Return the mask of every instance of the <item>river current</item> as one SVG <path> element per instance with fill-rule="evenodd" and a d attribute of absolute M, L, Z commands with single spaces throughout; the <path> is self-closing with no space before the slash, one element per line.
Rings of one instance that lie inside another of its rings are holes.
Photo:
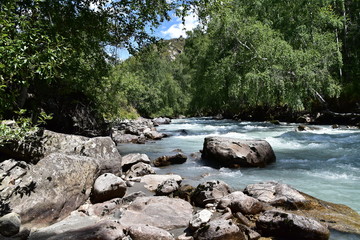
<path fill-rule="evenodd" d="M 273 148 L 277 159 L 275 163 L 263 168 L 230 169 L 226 168 L 215 169 L 198 160 L 189 159 L 184 164 L 154 169 L 158 174 L 173 173 L 179 174 L 185 179 L 184 181 L 194 186 L 203 181 L 215 179 L 224 181 L 237 190 L 241 190 L 248 184 L 266 181 L 276 181 L 288 184 L 301 191 L 323 200 L 346 205 L 360 213 L 360 130 L 343 127 L 334 130 L 331 126 L 315 126 L 317 130 L 298 132 L 294 130 L 300 124 L 291 124 L 283 123 L 276 125 L 266 122 L 242 122 L 230 120 L 214 120 L 206 118 L 193 118 L 189 119 L 174 119 L 171 124 L 158 126 L 157 130 L 171 136 L 160 141 L 149 142 L 144 145 L 124 144 L 117 146 L 122 155 L 130 153 L 146 153 L 152 160 L 159 156 L 168 154 L 175 149 L 181 149 L 185 154 L 189 155 L 202 149 L 204 138 L 208 136 L 221 136 L 242 139 L 263 139 L 269 142 Z"/>

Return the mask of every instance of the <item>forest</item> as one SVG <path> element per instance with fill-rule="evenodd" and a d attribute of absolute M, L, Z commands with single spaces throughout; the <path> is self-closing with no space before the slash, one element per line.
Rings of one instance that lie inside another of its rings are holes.
<path fill-rule="evenodd" d="M 219 114 L 228 117 L 244 118 L 259 111 L 268 119 L 276 118 L 278 112 L 288 115 L 326 110 L 355 113 L 359 111 L 360 95 L 360 2 L 353 0 L 257 0 L 253 1 L 237 0 L 195 0 L 173 1 L 158 0 L 112 1 L 84 0 L 2 0 L 0 6 L 0 119 L 16 119 L 26 125 L 39 124 L 48 119 L 49 126 L 62 131 L 73 131 L 70 126 L 74 118 L 83 118 L 79 112 L 86 112 L 94 118 L 109 121 L 140 116 L 149 117 L 163 116 L 174 117 L 181 115 L 192 116 L 207 116 Z M 201 23 L 196 29 L 188 33 L 188 38 L 166 40 L 156 39 L 150 32 L 169 18 L 174 11 L 183 18 L 190 10 L 196 13 Z M 115 58 L 111 53 L 112 48 L 127 48 L 133 56 L 123 61 Z M 102 124 L 97 120 L 90 120 L 82 125 L 86 128 L 93 123 Z M 6 127 L 1 125 L 1 133 L 6 132 Z"/>

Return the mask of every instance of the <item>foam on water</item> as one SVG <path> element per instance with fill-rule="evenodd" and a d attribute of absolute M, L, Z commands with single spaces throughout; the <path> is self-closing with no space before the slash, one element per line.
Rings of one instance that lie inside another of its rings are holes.
<path fill-rule="evenodd" d="M 219 136 L 243 139 L 266 139 L 273 148 L 277 158 L 276 162 L 264 168 L 246 169 L 229 169 L 225 168 L 217 169 L 209 167 L 202 161 L 189 160 L 185 163 L 180 165 L 174 165 L 164 168 L 156 168 L 157 173 L 166 173 L 170 172 L 178 174 L 195 184 L 203 181 L 212 179 L 223 180 L 236 189 L 242 189 L 248 184 L 263 181 L 278 181 L 288 184 L 301 191 L 327 201 L 346 204 L 360 213 L 360 189 L 359 185 L 360 175 L 360 130 L 350 129 L 333 129 L 329 126 L 315 126 L 321 129 L 302 132 L 294 131 L 299 124 L 290 124 L 274 125 L 262 122 L 241 122 L 222 120 L 218 121 L 207 118 L 187 119 L 175 120 L 169 125 L 162 125 L 157 128 L 172 137 L 143 145 L 129 144 L 122 144 L 118 146 L 121 154 L 133 152 L 147 153 L 151 159 L 169 153 L 174 149 L 182 149 L 185 154 L 196 152 L 202 149 L 204 138 L 208 136 Z M 179 130 L 186 130 L 186 135 L 179 135 Z"/>

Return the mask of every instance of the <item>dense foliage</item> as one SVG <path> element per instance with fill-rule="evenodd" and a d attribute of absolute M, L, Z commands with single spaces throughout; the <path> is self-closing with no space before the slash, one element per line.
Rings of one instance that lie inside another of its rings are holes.
<path fill-rule="evenodd" d="M 52 103 L 52 98 L 62 98 L 79 97 L 107 118 L 188 114 L 213 114 L 222 113 L 233 115 L 256 108 L 267 109 L 281 107 L 290 111 L 309 110 L 326 102 L 339 105 L 341 109 L 345 105 L 354 106 L 360 99 L 360 54 L 359 50 L 360 2 L 348 0 L 257 0 L 253 1 L 237 0 L 170 1 L 162 0 L 145 1 L 141 0 L 130 1 L 68 0 L 2 0 L 0 7 L 0 118 L 10 118 L 21 108 L 26 108 L 28 113 L 40 112 L 45 103 Z M 154 39 L 148 32 L 170 17 L 169 12 L 176 9 L 183 14 L 190 9 L 195 10 L 200 18 L 202 25 L 189 34 L 187 40 L 160 41 L 159 45 L 151 45 Z M 126 47 L 134 56 L 121 63 L 108 53 L 111 47 Z M 340 101 L 332 101 L 340 96 Z"/>
<path fill-rule="evenodd" d="M 109 75 L 112 60 L 105 47 L 114 46 L 125 46 L 131 51 L 149 42 L 151 38 L 147 32 L 147 27 L 155 27 L 162 21 L 169 18 L 168 11 L 175 7 L 173 3 L 168 3 L 164 0 L 145 1 L 141 0 L 131 1 L 63 0 L 2 0 L 0 6 L 0 117 L 9 117 L 20 108 L 31 108 L 27 105 L 27 100 L 32 99 L 34 105 L 38 105 L 49 97 L 79 93 L 86 96 L 89 101 L 96 101 L 94 94 L 103 91 L 103 78 Z M 102 103 L 95 103 L 96 107 Z"/>

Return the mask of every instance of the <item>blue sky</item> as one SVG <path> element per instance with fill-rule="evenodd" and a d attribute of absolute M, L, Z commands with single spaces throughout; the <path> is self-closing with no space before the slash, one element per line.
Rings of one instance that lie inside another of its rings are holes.
<path fill-rule="evenodd" d="M 196 15 L 192 13 L 185 17 L 185 24 L 183 24 L 181 18 L 177 17 L 174 13 L 170 16 L 172 16 L 171 20 L 163 23 L 157 28 L 153 34 L 158 37 L 165 39 L 180 38 L 178 37 L 183 36 L 185 38 L 187 37 L 186 32 L 186 31 L 190 31 L 195 28 L 198 24 L 198 19 Z M 118 58 L 123 59 L 129 58 L 129 54 L 126 49 L 119 49 L 118 52 Z"/>

